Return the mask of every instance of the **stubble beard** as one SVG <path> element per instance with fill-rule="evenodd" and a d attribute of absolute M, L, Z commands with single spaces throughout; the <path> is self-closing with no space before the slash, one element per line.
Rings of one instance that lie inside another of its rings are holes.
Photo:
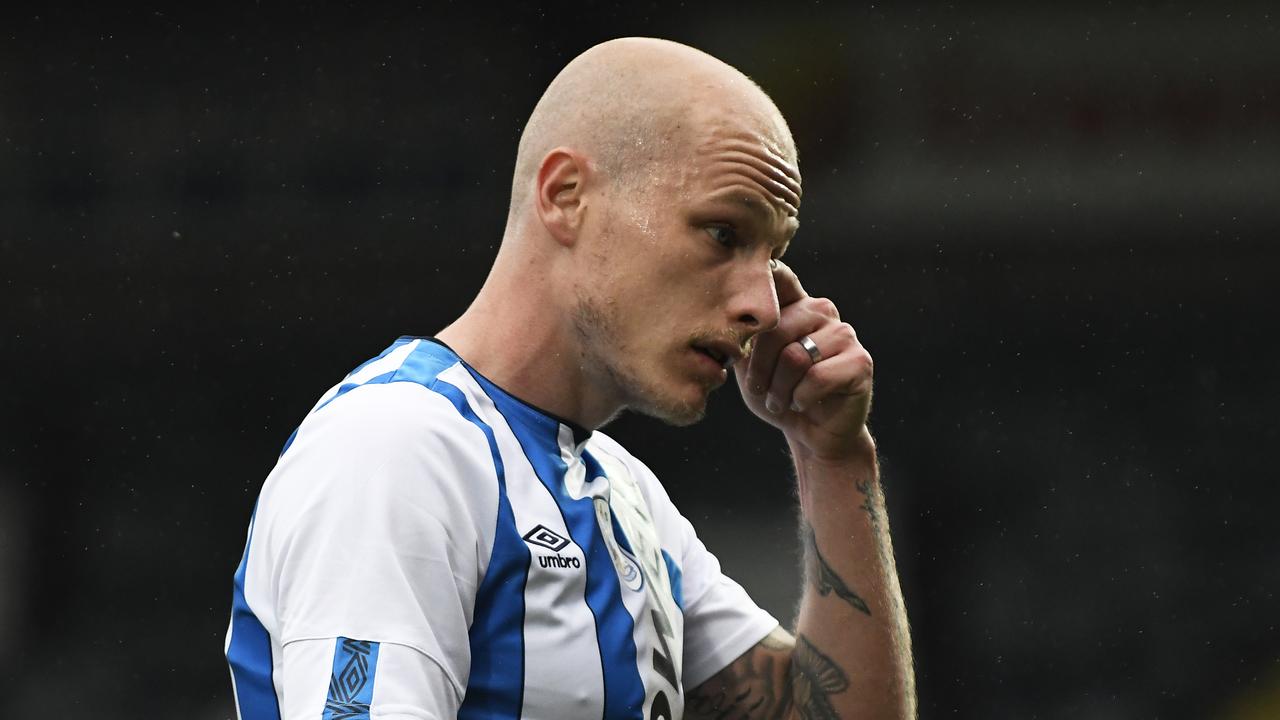
<path fill-rule="evenodd" d="M 698 402 L 685 401 L 673 396 L 660 380 L 647 380 L 633 362 L 639 355 L 626 345 L 620 335 L 616 318 L 617 306 L 611 301 L 593 298 L 578 288 L 573 322 L 581 344 L 584 366 L 591 371 L 603 372 L 605 379 L 623 400 L 623 409 L 629 409 L 679 427 L 691 425 L 701 420 L 706 413 L 706 395 Z"/>

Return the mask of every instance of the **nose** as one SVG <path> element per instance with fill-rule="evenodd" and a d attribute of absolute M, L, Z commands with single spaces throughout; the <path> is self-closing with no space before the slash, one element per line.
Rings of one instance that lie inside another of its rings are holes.
<path fill-rule="evenodd" d="M 745 268 L 739 276 L 731 298 L 731 314 L 736 325 L 749 336 L 771 330 L 779 324 L 780 312 L 772 269 L 768 264 L 752 263 L 753 267 Z"/>

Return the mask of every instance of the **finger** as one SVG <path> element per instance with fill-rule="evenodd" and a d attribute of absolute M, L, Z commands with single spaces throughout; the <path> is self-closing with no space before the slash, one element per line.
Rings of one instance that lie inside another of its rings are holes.
<path fill-rule="evenodd" d="M 797 340 L 784 346 L 779 354 L 770 379 L 765 401 L 766 408 L 773 414 L 778 414 L 790 407 L 793 390 L 803 377 L 815 364 L 811 357 Z"/>
<path fill-rule="evenodd" d="M 821 340 L 814 338 L 822 349 L 825 342 L 842 349 L 812 366 L 792 389 L 789 407 L 803 411 L 810 409 L 819 403 L 835 397 L 846 399 L 852 396 L 865 396 L 869 403 L 873 379 L 873 362 L 871 356 L 858 340 L 852 327 L 842 323 L 825 329 Z"/>
<path fill-rule="evenodd" d="M 773 276 L 777 295 L 777 299 L 780 307 L 785 307 L 809 296 L 803 288 L 795 272 L 781 260 L 774 260 Z"/>
<path fill-rule="evenodd" d="M 787 408 L 793 409 L 794 392 L 806 376 L 822 365 L 857 347 L 856 337 L 851 326 L 844 323 L 828 323 L 808 336 L 818 349 L 819 357 L 817 363 L 799 341 L 790 343 L 782 348 L 766 399 L 766 407 L 776 414 Z"/>
<path fill-rule="evenodd" d="M 825 298 L 806 298 L 784 308 L 780 316 L 779 324 L 775 329 L 757 336 L 748 364 L 748 387 L 756 396 L 765 393 L 771 383 L 779 356 L 784 347 L 805 335 L 812 334 L 820 328 L 838 319 L 838 312 L 833 302 Z"/>

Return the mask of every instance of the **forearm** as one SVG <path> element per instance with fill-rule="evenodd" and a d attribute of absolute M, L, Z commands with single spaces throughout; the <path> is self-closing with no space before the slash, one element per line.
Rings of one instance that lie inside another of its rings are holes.
<path fill-rule="evenodd" d="M 873 362 L 851 325 L 842 321 L 832 301 L 807 295 L 791 268 L 774 261 L 773 275 L 781 314 L 776 326 L 756 336 L 755 347 L 746 362 L 734 366 L 745 404 L 759 417 L 783 432 L 795 461 L 806 554 L 806 580 L 794 639 L 780 629 L 692 692 L 693 718 L 733 717 L 830 719 L 915 718 L 916 704 L 908 625 L 893 557 L 873 441 L 866 426 L 872 398 Z"/>
<path fill-rule="evenodd" d="M 916 701 L 908 624 L 896 570 L 873 443 L 864 427 L 859 452 L 837 462 L 822 460 L 793 445 L 792 452 L 795 460 L 806 557 L 805 586 L 796 628 L 797 639 L 791 669 L 793 716 L 813 718 L 914 718 Z"/>

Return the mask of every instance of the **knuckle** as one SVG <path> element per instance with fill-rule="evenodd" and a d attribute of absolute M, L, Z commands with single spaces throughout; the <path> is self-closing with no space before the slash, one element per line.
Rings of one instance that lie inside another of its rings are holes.
<path fill-rule="evenodd" d="M 868 376 L 860 376 L 850 383 L 849 388 L 850 394 L 860 396 L 870 394 L 872 387 L 872 379 Z"/>
<path fill-rule="evenodd" d="M 851 352 L 856 352 L 860 349 L 851 327 L 845 323 L 841 323 L 824 332 L 824 339 L 821 345 L 826 356 L 831 357 L 837 355 L 847 356 Z"/>
<path fill-rule="evenodd" d="M 834 319 L 839 319 L 839 312 L 837 307 L 833 301 L 825 297 L 813 298 L 813 307 L 815 312 L 821 315 Z"/>
<path fill-rule="evenodd" d="M 846 322 L 841 322 L 836 329 L 838 337 L 850 346 L 856 346 L 858 343 L 857 335 L 852 325 Z"/>

